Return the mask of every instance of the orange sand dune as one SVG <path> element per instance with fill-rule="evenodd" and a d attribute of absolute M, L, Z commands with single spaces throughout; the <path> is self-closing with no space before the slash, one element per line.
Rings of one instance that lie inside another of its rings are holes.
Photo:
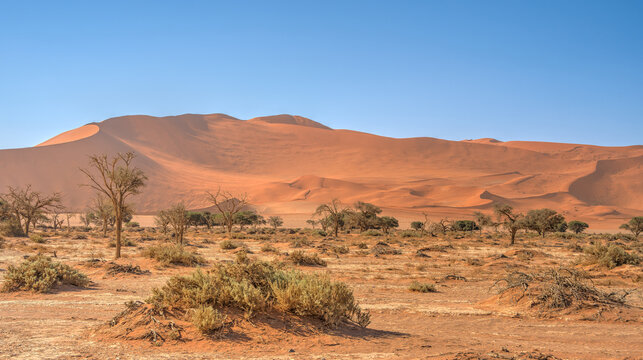
<path fill-rule="evenodd" d="M 568 217 L 613 224 L 616 220 L 643 213 L 643 146 L 618 147 L 532 142 L 501 142 L 491 139 L 452 141 L 429 138 L 394 139 L 348 130 L 335 130 L 300 116 L 280 115 L 241 120 L 223 114 L 187 115 L 165 117 L 127 116 L 110 119 L 61 134 L 33 148 L 0 150 L 0 190 L 8 185 L 31 184 L 41 191 L 63 191 L 67 206 L 79 211 L 90 203 L 92 193 L 78 185 L 85 181 L 78 169 L 86 165 L 89 154 L 134 151 L 138 154 L 137 164 L 148 174 L 149 182 L 143 194 L 134 199 L 135 209 L 141 213 L 151 213 L 182 200 L 191 208 L 203 208 L 209 206 L 203 194 L 220 186 L 234 191 L 247 192 L 255 205 L 271 214 L 296 214 L 307 217 L 318 204 L 336 197 L 347 203 L 362 200 L 382 206 L 389 213 L 414 217 L 427 211 L 433 216 L 468 217 L 476 210 L 490 211 L 494 202 L 507 202 L 523 210 L 547 206 L 561 211 Z"/>

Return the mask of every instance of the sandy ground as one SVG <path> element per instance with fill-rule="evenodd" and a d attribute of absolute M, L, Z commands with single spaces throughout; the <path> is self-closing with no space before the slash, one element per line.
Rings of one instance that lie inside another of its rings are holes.
<path fill-rule="evenodd" d="M 24 256 L 40 252 L 57 256 L 56 260 L 72 265 L 87 274 L 94 283 L 89 289 L 63 288 L 47 295 L 21 292 L 0 294 L 0 359 L 158 359 L 171 358 L 194 359 L 414 359 L 530 358 L 520 353 L 540 353 L 567 359 L 643 359 L 643 298 L 639 290 L 629 296 L 629 317 L 614 321 L 583 320 L 573 316 L 536 317 L 533 313 L 488 302 L 497 293 L 491 287 L 510 270 L 533 271 L 549 267 L 572 264 L 580 254 L 571 250 L 563 240 L 551 238 L 545 239 L 523 235 L 513 248 L 507 247 L 507 241 L 494 235 L 489 239 L 472 234 L 461 239 L 440 237 L 412 238 L 391 237 L 388 242 L 402 254 L 377 256 L 355 246 L 362 241 L 370 248 L 384 237 L 365 237 L 349 234 L 340 235 L 340 240 L 326 240 L 317 236 L 276 234 L 269 240 L 258 240 L 249 235 L 247 239 L 235 240 L 246 244 L 258 259 L 273 259 L 281 256 L 262 253 L 259 248 L 268 241 L 283 252 L 293 251 L 293 239 L 310 238 L 311 244 L 302 248 L 307 251 L 317 251 L 320 244 L 349 245 L 350 253 L 341 255 L 321 254 L 328 263 L 327 267 L 299 267 L 306 271 L 328 272 L 332 278 L 349 283 L 363 307 L 371 311 L 372 322 L 366 330 L 331 330 L 304 334 L 247 325 L 243 336 L 209 341 L 168 342 L 158 347 L 146 341 L 125 341 L 100 335 L 95 331 L 124 309 L 125 301 L 147 299 L 152 288 L 162 285 L 171 275 L 191 273 L 193 268 L 176 266 L 166 267 L 139 255 L 141 249 L 158 241 L 140 239 L 142 231 L 126 234 L 137 246 L 124 247 L 124 257 L 117 263 L 138 265 L 151 273 L 144 275 L 108 275 L 103 267 L 89 267 L 85 261 L 96 256 L 111 260 L 113 249 L 96 233 L 89 234 L 89 239 L 71 240 L 76 234 L 63 233 L 48 237 L 46 244 L 35 244 L 27 239 L 8 238 L 0 252 L 0 277 L 3 277 L 8 265 L 20 262 Z M 589 269 L 598 287 L 612 291 L 640 288 L 641 267 L 631 265 L 612 270 Z M 207 258 L 210 263 L 235 257 L 231 251 L 221 250 L 218 244 L 226 236 L 201 230 L 188 235 L 189 247 Z M 435 284 L 438 293 L 412 293 L 407 287 L 413 280 Z M 425 251 L 428 257 L 416 257 L 417 248 L 451 244 L 440 251 Z M 529 258 L 518 256 L 516 250 L 537 250 L 540 255 Z M 446 275 L 459 275 L 465 280 L 445 280 Z"/>

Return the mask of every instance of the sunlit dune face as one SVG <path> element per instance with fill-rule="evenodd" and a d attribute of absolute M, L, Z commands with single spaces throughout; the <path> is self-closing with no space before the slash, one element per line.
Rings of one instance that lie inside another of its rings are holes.
<path fill-rule="evenodd" d="M 89 124 L 63 133 L 56 136 L 36 146 L 44 146 L 60 144 L 76 141 L 87 138 L 94 135 L 99 132 L 99 128 L 97 125 Z"/>

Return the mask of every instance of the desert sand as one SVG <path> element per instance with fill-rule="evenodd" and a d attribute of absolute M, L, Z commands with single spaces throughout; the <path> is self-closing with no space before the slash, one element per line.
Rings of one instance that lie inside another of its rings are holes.
<path fill-rule="evenodd" d="M 451 141 L 425 137 L 401 139 L 378 136 L 355 131 L 333 129 L 301 116 L 281 115 L 242 120 L 224 114 L 186 115 L 164 117 L 124 116 L 86 125 L 59 135 L 32 148 L 0 150 L 0 190 L 9 185 L 28 184 L 43 192 L 63 192 L 65 205 L 72 211 L 82 211 L 91 201 L 91 192 L 78 186 L 84 181 L 77 169 L 86 166 L 89 154 L 133 151 L 138 155 L 137 164 L 149 177 L 149 183 L 142 195 L 134 199 L 135 211 L 140 214 L 150 214 L 182 200 L 188 208 L 198 209 L 210 206 L 203 195 L 219 186 L 237 192 L 247 192 L 253 205 L 266 215 L 282 215 L 290 226 L 301 226 L 318 204 L 337 198 L 348 204 L 360 200 L 376 204 L 407 223 L 427 212 L 433 217 L 469 218 L 475 210 L 489 210 L 494 202 L 508 203 L 520 210 L 547 207 L 557 210 L 568 219 L 579 219 L 590 223 L 592 231 L 613 231 L 623 220 L 639 214 L 643 208 L 643 146 L 616 147 L 520 141 L 501 142 L 494 139 Z"/>

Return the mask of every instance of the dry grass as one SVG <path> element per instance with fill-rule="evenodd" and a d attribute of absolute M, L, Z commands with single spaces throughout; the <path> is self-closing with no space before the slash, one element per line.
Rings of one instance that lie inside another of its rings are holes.
<path fill-rule="evenodd" d="M 298 249 L 297 251 L 294 251 L 288 255 L 288 260 L 297 265 L 312 266 L 327 266 L 327 262 L 320 258 L 318 254 L 314 253 L 307 253 Z"/>
<path fill-rule="evenodd" d="M 206 262 L 205 258 L 195 253 L 187 251 L 181 246 L 169 244 L 161 244 L 163 245 L 150 246 L 142 251 L 143 256 L 154 259 L 165 265 L 175 264 L 174 265 L 194 266 L 207 263 Z"/>

